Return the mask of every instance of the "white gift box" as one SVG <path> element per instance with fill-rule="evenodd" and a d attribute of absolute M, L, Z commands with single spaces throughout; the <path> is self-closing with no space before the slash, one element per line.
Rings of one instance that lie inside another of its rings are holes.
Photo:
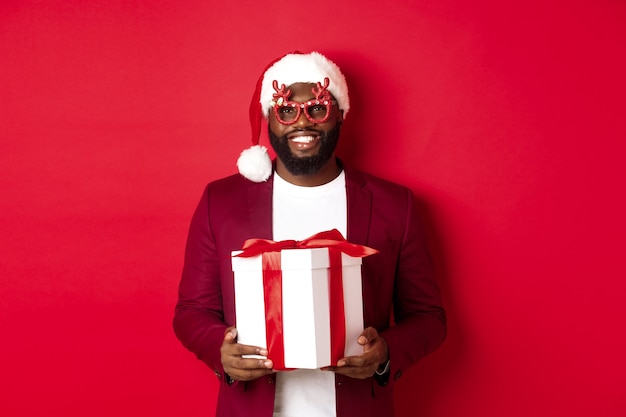
<path fill-rule="evenodd" d="M 331 364 L 331 319 L 337 320 L 341 317 L 330 318 L 329 275 L 329 248 L 314 248 L 312 249 L 283 249 L 280 254 L 281 258 L 282 284 L 282 318 L 285 368 L 296 368 L 317 369 Z M 232 259 L 232 268 L 234 272 L 236 323 L 239 343 L 267 348 L 262 259 L 262 255 L 247 258 L 234 256 L 242 251 L 234 251 Z M 343 357 L 362 354 L 362 347 L 356 343 L 363 329 L 363 315 L 361 273 L 362 258 L 352 257 L 342 253 L 342 275 L 346 339 Z"/>

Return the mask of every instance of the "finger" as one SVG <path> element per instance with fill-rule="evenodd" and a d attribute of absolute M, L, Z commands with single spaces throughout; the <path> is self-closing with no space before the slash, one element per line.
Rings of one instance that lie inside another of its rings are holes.
<path fill-rule="evenodd" d="M 352 356 L 343 358 L 338 361 L 336 366 L 340 368 L 350 366 L 354 367 L 358 367 L 369 366 L 374 362 L 370 355 L 366 354 L 362 354 L 364 355 Z"/>
<path fill-rule="evenodd" d="M 378 337 L 378 333 L 375 328 L 371 327 L 368 327 L 362 331 L 358 339 L 357 338 L 357 343 L 363 346 L 371 342 L 377 338 Z"/>
<path fill-rule="evenodd" d="M 244 381 L 248 381 L 253 380 L 266 375 L 270 374 L 274 372 L 272 369 L 264 368 L 255 368 L 249 369 L 233 368 L 225 369 L 225 370 L 232 379 L 237 380 Z"/>
<path fill-rule="evenodd" d="M 246 345 L 241 344 L 237 343 L 230 343 L 226 341 L 222 346 L 222 351 L 228 356 L 235 356 L 240 357 L 244 355 L 253 355 L 267 357 L 268 353 L 267 349 L 256 346 Z"/>
<path fill-rule="evenodd" d="M 244 358 L 240 355 L 232 355 L 222 352 L 222 362 L 224 369 L 229 375 L 232 378 L 237 380 L 248 381 L 273 372 L 273 363 L 271 360 L 264 358 Z M 253 347 L 243 346 L 246 348 L 255 348 Z M 236 345 L 231 346 L 236 347 Z"/>
<path fill-rule="evenodd" d="M 344 375 L 352 378 L 361 379 L 367 378 L 373 375 L 375 369 L 372 367 L 364 367 L 346 366 L 341 367 L 327 367 L 323 370 L 332 371 L 337 374 Z"/>
<path fill-rule="evenodd" d="M 233 360 L 231 364 L 233 368 L 244 370 L 267 369 L 273 369 L 273 364 L 272 360 L 267 359 L 247 358 L 239 358 Z"/>
<path fill-rule="evenodd" d="M 271 360 L 257 359 L 240 359 L 233 359 L 223 366 L 225 370 L 232 378 L 240 380 L 251 380 L 273 372 L 273 364 Z"/>
<path fill-rule="evenodd" d="M 225 330 L 225 332 L 224 341 L 231 342 L 235 342 L 237 338 L 238 332 L 237 334 L 237 329 L 234 327 L 230 327 Z"/>
<path fill-rule="evenodd" d="M 237 369 L 271 369 L 275 366 L 271 359 L 262 359 L 244 358 L 246 359 L 241 359 L 237 361 Z"/>

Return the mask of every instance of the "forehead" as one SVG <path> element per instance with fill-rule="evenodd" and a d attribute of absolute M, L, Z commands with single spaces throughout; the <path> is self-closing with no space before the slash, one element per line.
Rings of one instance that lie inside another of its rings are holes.
<path fill-rule="evenodd" d="M 302 100 L 306 100 L 315 97 L 312 90 L 317 85 L 313 83 L 295 83 L 288 86 L 288 88 L 291 92 L 291 95 L 289 99 L 293 99 L 296 97 Z"/>

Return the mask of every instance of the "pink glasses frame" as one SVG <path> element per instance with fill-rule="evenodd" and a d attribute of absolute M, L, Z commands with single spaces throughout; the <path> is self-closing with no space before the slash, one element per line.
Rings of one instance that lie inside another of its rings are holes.
<path fill-rule="evenodd" d="M 316 98 L 303 102 L 288 101 L 292 91 L 283 84 L 279 88 L 277 80 L 274 80 L 272 84 L 276 93 L 273 94 L 273 99 L 271 103 L 277 120 L 284 125 L 290 125 L 296 123 L 300 116 L 303 109 L 306 118 L 313 123 L 319 124 L 325 122 L 329 119 L 331 111 L 327 111 L 324 119 L 313 119 L 309 114 L 308 109 L 312 106 L 321 105 L 329 106 L 337 102 L 332 100 L 330 92 L 328 90 L 329 82 L 329 78 L 325 77 L 323 86 L 319 81 L 311 90 Z M 278 113 L 281 107 L 289 107 L 296 109 L 297 113 L 293 120 L 289 121 L 282 120 Z"/>

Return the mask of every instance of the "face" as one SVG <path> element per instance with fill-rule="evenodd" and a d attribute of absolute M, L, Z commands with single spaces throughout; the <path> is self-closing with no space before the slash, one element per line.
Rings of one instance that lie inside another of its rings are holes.
<path fill-rule="evenodd" d="M 338 141 L 342 115 L 335 103 L 330 107 L 330 115 L 324 123 L 316 123 L 308 119 L 303 110 L 299 117 L 293 124 L 285 125 L 278 121 L 274 112 L 271 110 L 268 118 L 270 142 L 280 161 L 292 175 L 313 175 L 320 171 L 332 158 Z M 295 83 L 288 87 L 291 91 L 289 101 L 304 102 L 316 98 L 312 91 L 316 84 L 302 83 Z"/>

